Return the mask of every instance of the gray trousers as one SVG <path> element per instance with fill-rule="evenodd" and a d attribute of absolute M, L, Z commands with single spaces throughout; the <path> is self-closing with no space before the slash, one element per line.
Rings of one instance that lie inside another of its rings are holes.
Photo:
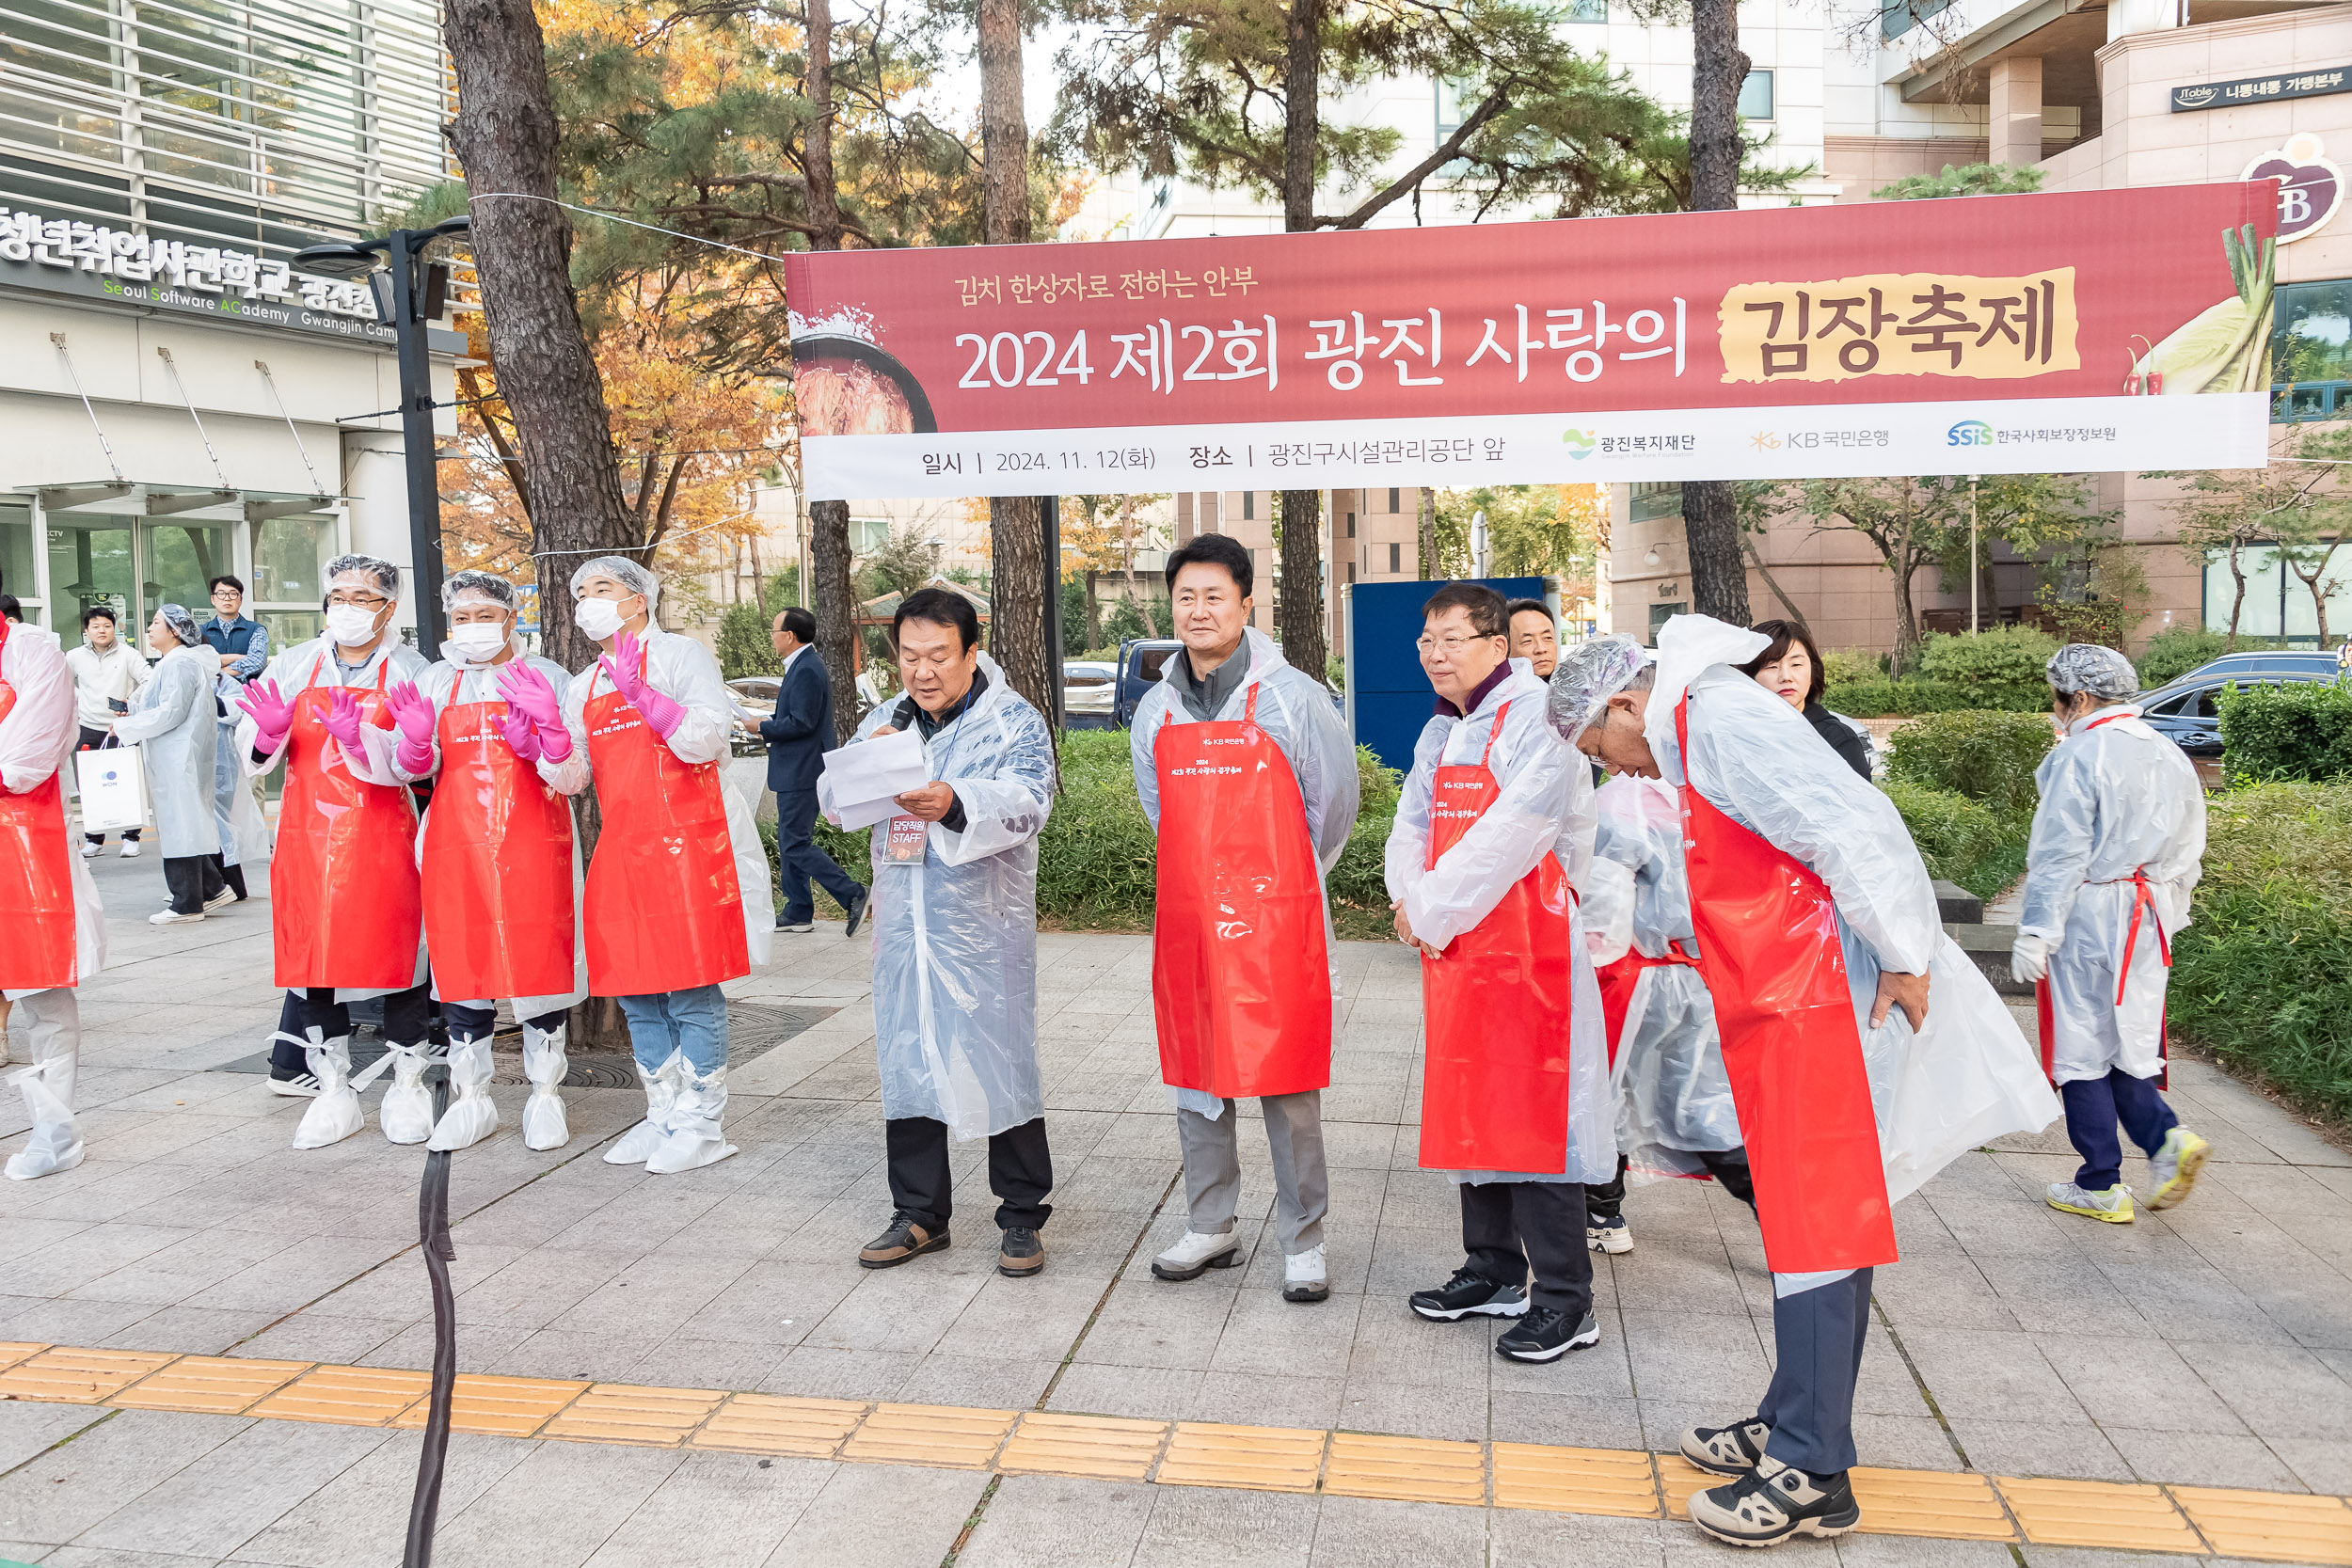
<path fill-rule="evenodd" d="M 1328 1197 L 1328 1183 L 1320 1115 L 1320 1090 L 1264 1098 L 1261 1101 L 1276 1185 L 1276 1234 L 1285 1256 L 1298 1255 L 1321 1244 Z M 1236 1102 L 1229 1099 L 1216 1120 L 1180 1107 L 1176 1115 L 1187 1192 L 1190 1231 L 1203 1235 L 1228 1234 L 1235 1226 L 1241 1182 Z"/>
<path fill-rule="evenodd" d="M 1873 1269 L 1864 1268 L 1837 1280 L 1775 1299 L 1773 1315 L 1776 1360 L 1774 1372 L 1756 1417 L 1772 1427 L 1765 1452 L 1785 1464 L 1820 1476 L 1843 1472 L 1858 1462 L 1851 1431 L 1854 1394 L 1868 1325 Z"/>

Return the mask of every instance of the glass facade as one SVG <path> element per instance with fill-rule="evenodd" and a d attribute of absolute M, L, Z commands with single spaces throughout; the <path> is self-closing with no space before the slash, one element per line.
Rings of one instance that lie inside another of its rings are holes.
<path fill-rule="evenodd" d="M 37 596 L 33 533 L 29 503 L 0 499 L 0 592 L 9 593 L 24 600 Z M 45 620 L 28 610 L 27 620 Z"/>
<path fill-rule="evenodd" d="M 2276 288 L 2272 343 L 2275 420 L 2285 421 L 2338 418 L 2352 410 L 2352 279 L 2281 284 Z"/>
<path fill-rule="evenodd" d="M 2282 641 L 2292 646 L 2315 647 L 2318 640 L 2318 620 L 2312 592 L 2299 578 L 2284 566 L 2275 547 L 2255 546 L 2241 552 L 2240 566 L 2248 581 L 2237 631 L 2244 638 Z M 2336 589 L 2328 597 L 2328 618 L 2331 647 L 2352 630 L 2352 584 L 2343 567 L 2352 562 L 2352 542 L 2340 545 L 2322 578 Z M 2236 589 L 2226 555 L 2217 552 L 2208 557 L 2204 577 L 2204 623 L 2208 630 L 2227 631 Z"/>
<path fill-rule="evenodd" d="M 252 577 L 247 585 L 248 598 L 254 603 L 320 603 L 325 594 L 325 565 L 337 552 L 333 521 L 299 516 L 274 518 L 260 525 L 254 543 Z"/>
<path fill-rule="evenodd" d="M 84 513 L 59 513 L 46 518 L 50 603 L 55 625 L 71 625 L 88 607 L 103 603 L 114 609 L 122 624 L 144 626 L 161 603 L 179 603 L 200 621 L 210 614 L 208 579 L 233 572 L 231 524 L 225 522 L 173 522 Z"/>

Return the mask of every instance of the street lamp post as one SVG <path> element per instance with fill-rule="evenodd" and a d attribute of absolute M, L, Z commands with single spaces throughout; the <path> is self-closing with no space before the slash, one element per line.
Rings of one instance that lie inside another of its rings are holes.
<path fill-rule="evenodd" d="M 427 323 L 438 313 L 439 289 L 428 274 L 422 252 L 436 239 L 469 231 L 469 218 L 461 215 L 426 230 L 398 230 L 385 236 L 352 242 L 336 242 L 307 247 L 293 258 L 296 268 L 329 277 L 369 278 L 379 316 L 395 333 L 416 616 L 421 648 L 429 658 L 437 654 L 444 635 L 440 596 L 443 569 Z"/>
<path fill-rule="evenodd" d="M 1976 635 L 1979 629 L 1979 580 L 1978 515 L 1978 475 L 1970 475 L 1970 636 Z"/>

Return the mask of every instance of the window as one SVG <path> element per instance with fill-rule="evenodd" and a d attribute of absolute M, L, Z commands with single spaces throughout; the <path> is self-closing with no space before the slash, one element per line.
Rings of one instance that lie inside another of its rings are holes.
<path fill-rule="evenodd" d="M 2317 621 L 2311 593 L 2282 563 L 2275 547 L 2267 545 L 2243 548 L 2239 564 L 2248 581 L 2237 627 L 2241 640 L 2259 642 L 2276 641 L 2291 647 L 2312 648 L 2317 645 Z M 2225 551 L 2215 551 L 2207 557 L 2203 597 L 2205 628 L 2213 632 L 2228 628 L 2236 590 Z M 2331 640 L 2341 640 L 2343 626 L 2352 620 L 2352 585 L 2337 572 L 2328 597 L 2328 618 Z"/>
<path fill-rule="evenodd" d="M 2272 340 L 2275 421 L 2337 417 L 2352 400 L 2352 279 L 2279 285 L 2276 291 Z"/>
<path fill-rule="evenodd" d="M 1392 487 L 1388 490 L 1388 509 L 1391 514 L 1398 514 L 1401 510 L 1401 492 L 1399 488 Z"/>
<path fill-rule="evenodd" d="M 1883 38 L 1890 40 L 1901 37 L 1928 18 L 1936 15 L 1949 7 L 1953 0 L 1883 0 L 1881 30 Z"/>
<path fill-rule="evenodd" d="M 1352 584 L 1357 580 L 1357 565 L 1353 562 L 1349 562 L 1347 568 L 1346 581 Z"/>
<path fill-rule="evenodd" d="M 1649 635 L 1647 640 L 1650 645 L 1655 645 L 1659 631 L 1670 617 L 1687 612 L 1687 604 L 1682 602 L 1653 604 L 1648 609 Z"/>
<path fill-rule="evenodd" d="M 1399 543 L 1392 542 L 1388 545 L 1388 569 L 1392 575 L 1401 573 L 1401 546 Z"/>
<path fill-rule="evenodd" d="M 324 564 L 336 554 L 335 523 L 330 519 L 295 515 L 268 519 L 258 527 L 248 594 L 254 603 L 314 604 L 324 598 Z"/>
<path fill-rule="evenodd" d="M 1773 71 L 1770 70 L 1751 70 L 1743 80 L 1736 106 L 1737 113 L 1743 119 L 1753 120 L 1770 120 L 1774 119 Z"/>
<path fill-rule="evenodd" d="M 1568 0 L 1558 14 L 1560 20 L 1576 24 L 1606 24 L 1609 20 L 1607 0 Z"/>
<path fill-rule="evenodd" d="M 1356 536 L 1356 514 L 1352 511 L 1345 514 L 1345 537 L 1352 539 Z"/>
<path fill-rule="evenodd" d="M 1637 482 L 1630 485 L 1629 521 L 1639 522 L 1679 516 L 1681 510 L 1681 486 L 1678 483 Z"/>
<path fill-rule="evenodd" d="M 852 517 L 850 521 L 850 543 L 853 554 L 860 555 L 869 554 L 882 547 L 888 538 L 889 525 L 887 518 L 870 517 Z"/>
<path fill-rule="evenodd" d="M 29 505 L 22 502 L 0 501 L 0 590 L 13 594 L 22 600 L 32 601 L 38 596 L 34 567 L 34 545 Z"/>
<path fill-rule="evenodd" d="M 1244 520 L 1254 520 L 1255 514 L 1254 501 L 1255 492 L 1244 492 L 1242 496 L 1242 516 Z"/>

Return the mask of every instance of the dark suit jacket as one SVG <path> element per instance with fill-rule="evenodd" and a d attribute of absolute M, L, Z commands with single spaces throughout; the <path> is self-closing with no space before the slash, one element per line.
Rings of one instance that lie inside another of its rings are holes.
<path fill-rule="evenodd" d="M 760 722 L 758 728 L 769 748 L 768 786 L 779 794 L 815 790 L 821 767 L 821 753 L 834 747 L 833 702 L 828 673 L 818 651 L 811 646 L 795 657 L 782 683 L 774 716 Z"/>

